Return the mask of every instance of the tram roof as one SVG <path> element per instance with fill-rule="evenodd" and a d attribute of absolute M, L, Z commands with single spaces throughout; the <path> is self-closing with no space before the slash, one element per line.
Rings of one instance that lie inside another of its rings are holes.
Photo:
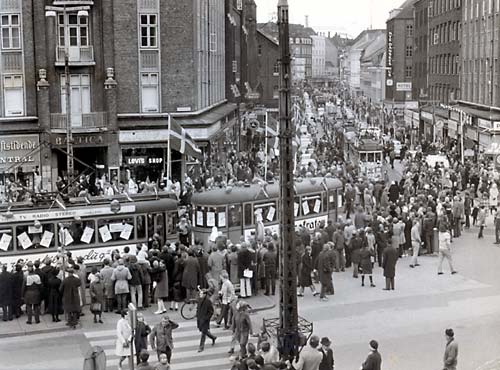
<path fill-rule="evenodd" d="M 226 188 L 224 189 L 219 188 L 206 191 L 199 193 L 194 193 L 192 197 L 192 203 L 195 205 L 214 206 L 218 206 L 237 203 L 242 203 L 275 198 L 279 197 L 279 185 L 276 181 L 275 183 L 266 185 L 265 190 L 269 196 L 268 199 L 262 191 L 262 186 L 259 184 L 252 184 L 248 187 L 233 187 L 229 193 Z M 301 182 L 295 181 L 295 187 L 298 196 L 299 195 L 326 190 L 322 183 L 323 181 L 328 189 L 335 189 L 342 188 L 343 184 L 338 178 L 328 178 L 314 177 L 312 178 L 304 178 Z"/>

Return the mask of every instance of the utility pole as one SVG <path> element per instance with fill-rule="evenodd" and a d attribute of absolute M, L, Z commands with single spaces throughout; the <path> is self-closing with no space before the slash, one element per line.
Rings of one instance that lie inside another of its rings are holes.
<path fill-rule="evenodd" d="M 280 94 L 279 105 L 280 133 L 280 178 L 281 218 L 280 232 L 281 236 L 280 249 L 280 312 L 278 333 L 279 349 L 284 359 L 291 359 L 298 354 L 299 342 L 297 299 L 296 293 L 297 285 L 295 238 L 294 205 L 293 145 L 294 125 L 291 119 L 291 61 L 289 41 L 289 8 L 287 0 L 278 0 L 278 16 L 280 63 L 280 83 L 279 90 Z"/>

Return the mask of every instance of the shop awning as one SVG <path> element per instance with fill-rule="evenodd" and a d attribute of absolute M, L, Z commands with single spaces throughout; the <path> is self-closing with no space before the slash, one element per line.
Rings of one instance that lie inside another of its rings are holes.
<path fill-rule="evenodd" d="M 496 111 L 479 109 L 471 107 L 460 105 L 456 107 L 471 116 L 476 117 L 490 121 L 500 121 L 500 112 Z"/>
<path fill-rule="evenodd" d="M 211 125 L 226 117 L 231 113 L 237 110 L 237 104 L 231 103 L 226 103 L 205 113 L 198 115 L 194 117 L 181 117 L 175 118 L 177 122 L 181 124 L 183 127 L 196 126 L 202 127 L 204 126 Z"/>

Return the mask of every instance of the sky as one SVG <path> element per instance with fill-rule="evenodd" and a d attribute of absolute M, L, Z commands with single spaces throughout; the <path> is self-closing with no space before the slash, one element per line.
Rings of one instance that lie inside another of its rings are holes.
<path fill-rule="evenodd" d="M 388 17 L 390 10 L 398 8 L 405 0 L 288 0 L 290 9 L 290 23 L 296 23 L 305 24 L 305 16 L 309 15 L 309 26 L 313 28 L 316 32 L 338 32 L 355 38 L 360 32 L 371 27 L 373 29 L 381 28 L 385 29 L 385 23 Z M 257 5 L 257 22 L 264 23 L 274 18 L 276 13 L 278 0 L 255 0 Z"/>

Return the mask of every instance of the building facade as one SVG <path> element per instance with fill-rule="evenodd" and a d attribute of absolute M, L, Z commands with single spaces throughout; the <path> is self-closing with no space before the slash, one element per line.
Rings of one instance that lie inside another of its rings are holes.
<path fill-rule="evenodd" d="M 365 96 L 368 102 L 377 105 L 381 105 L 385 97 L 385 65 L 386 37 L 385 33 L 382 33 L 370 43 L 370 44 L 364 51 L 361 57 L 360 64 L 361 71 L 360 76 L 360 86 L 363 96 Z"/>
<path fill-rule="evenodd" d="M 326 61 L 326 37 L 321 35 L 312 35 L 311 37 L 313 45 L 312 46 L 312 79 L 321 79 L 326 77 L 325 65 Z"/>
<path fill-rule="evenodd" d="M 430 0 L 417 0 L 414 5 L 414 46 L 413 51 L 412 84 L 412 94 L 415 99 L 419 100 L 428 98 L 428 66 L 427 68 L 428 53 L 429 17 L 428 19 L 429 9 L 429 4 Z"/>
<path fill-rule="evenodd" d="M 399 8 L 391 11 L 389 18 L 386 23 L 387 27 L 386 75 L 386 104 L 389 108 L 394 109 L 403 117 L 403 110 L 410 105 L 414 105 L 415 98 L 412 93 L 414 34 L 413 6 L 414 0 L 408 0 Z"/>
<path fill-rule="evenodd" d="M 105 175 L 123 180 L 130 175 L 138 181 L 156 181 L 166 176 L 182 179 L 188 154 L 182 146 L 171 143 L 172 154 L 168 156 L 167 147 L 171 134 L 169 117 L 189 134 L 203 150 L 203 156 L 197 159 L 206 163 L 217 161 L 217 153 L 227 142 L 226 136 L 237 123 L 237 105 L 226 100 L 227 75 L 241 83 L 257 79 L 257 65 L 244 60 L 241 40 L 246 39 L 250 20 L 240 21 L 248 1 L 202 0 L 189 2 L 170 0 L 102 0 L 98 3 L 90 1 L 76 1 L 53 0 L 0 0 L 0 9 L 4 37 L 1 50 L 1 102 L 0 182 L 4 183 L 6 176 L 13 177 L 29 187 L 54 191 L 59 177 L 65 177 L 67 170 L 66 135 L 68 123 L 72 126 L 75 173 L 92 174 L 93 178 Z M 226 42 L 228 13 L 236 24 L 228 44 L 232 46 L 229 64 L 226 60 Z M 255 54 L 248 50 L 250 39 L 243 47 L 247 55 Z M 252 73 L 246 69 L 248 64 L 256 70 Z M 66 93 L 69 84 L 69 101 Z M 249 18 L 256 12 L 252 9 Z"/>
<path fill-rule="evenodd" d="M 266 107 L 273 108 L 278 108 L 279 92 L 279 74 L 280 70 L 279 59 L 279 45 L 277 40 L 259 30 L 257 33 L 257 39 L 258 49 L 262 51 L 258 56 L 258 72 L 259 70 L 257 90 L 260 96 L 258 103 Z"/>
<path fill-rule="evenodd" d="M 460 100 L 460 88 L 459 84 L 460 64 L 459 58 L 460 54 L 460 34 L 462 14 L 461 9 L 461 1 L 457 0 L 452 1 L 436 0 L 429 7 L 429 33 L 430 37 L 429 42 L 428 56 L 429 60 L 429 93 L 431 101 L 441 102 L 447 104 L 452 101 Z"/>

